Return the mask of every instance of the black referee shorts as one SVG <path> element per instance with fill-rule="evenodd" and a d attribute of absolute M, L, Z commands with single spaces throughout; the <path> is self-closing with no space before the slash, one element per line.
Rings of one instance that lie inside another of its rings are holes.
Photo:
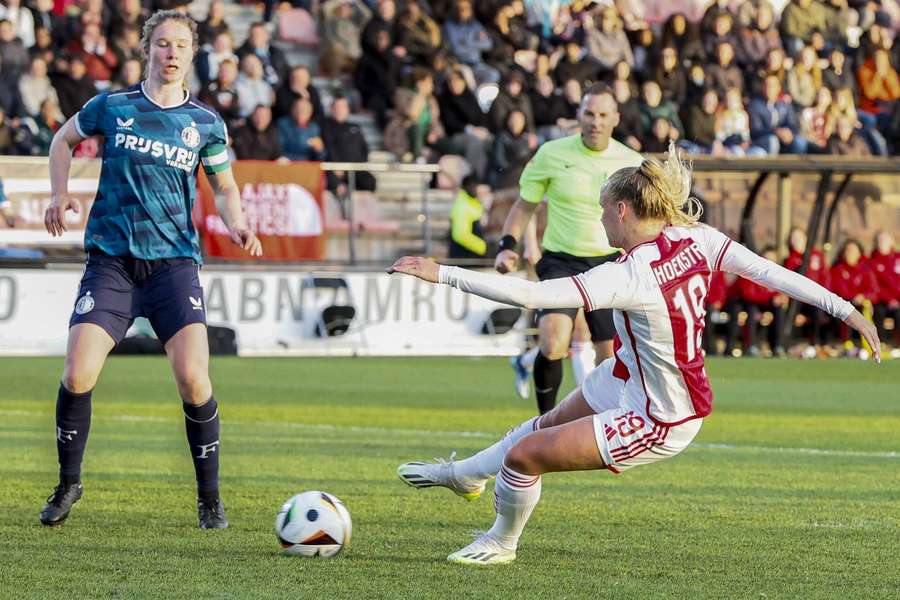
<path fill-rule="evenodd" d="M 604 256 L 590 257 L 579 257 L 564 253 L 544 251 L 541 259 L 536 266 L 536 272 L 540 280 L 544 280 L 571 277 L 589 270 L 601 264 L 617 260 L 621 256 L 619 252 Z M 598 309 L 585 314 L 593 342 L 609 341 L 613 339 L 615 332 L 611 309 Z M 538 314 L 538 319 L 547 314 L 564 314 L 570 317 L 574 322 L 578 309 L 539 309 Z"/>

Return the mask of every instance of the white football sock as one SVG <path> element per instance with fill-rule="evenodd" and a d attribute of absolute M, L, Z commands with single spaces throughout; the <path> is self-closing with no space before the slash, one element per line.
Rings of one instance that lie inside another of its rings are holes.
<path fill-rule="evenodd" d="M 591 342 L 573 342 L 570 347 L 571 353 L 572 368 L 576 384 L 580 386 L 589 373 L 595 368 L 596 354 L 595 348 Z"/>
<path fill-rule="evenodd" d="M 463 480 L 470 481 L 484 480 L 496 475 L 500 469 L 504 457 L 511 447 L 526 435 L 538 429 L 537 421 L 540 417 L 534 417 L 508 431 L 504 437 L 491 446 L 466 459 L 454 462 L 454 476 Z"/>
<path fill-rule="evenodd" d="M 522 367 L 531 372 L 533 369 L 536 358 L 540 350 L 539 346 L 535 346 L 519 356 L 519 361 Z"/>
<path fill-rule="evenodd" d="M 541 489 L 541 477 L 521 474 L 515 471 L 506 465 L 502 465 L 495 484 L 494 493 L 494 503 L 496 515 L 495 522 L 487 534 L 501 545 L 510 550 L 516 549 L 521 534 L 534 508 L 540 499 Z"/>

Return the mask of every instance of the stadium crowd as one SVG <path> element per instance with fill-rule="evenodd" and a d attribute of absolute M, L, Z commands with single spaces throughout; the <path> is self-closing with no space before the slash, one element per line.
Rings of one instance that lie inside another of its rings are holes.
<path fill-rule="evenodd" d="M 658 153 L 673 139 L 689 153 L 737 156 L 818 153 L 859 156 L 900 153 L 900 44 L 892 43 L 900 21 L 900 8 L 895 0 L 728 0 L 671 2 L 555 0 L 345 0 L 264 2 L 261 18 L 238 46 L 230 29 L 224 0 L 212 0 L 199 28 L 200 47 L 190 85 L 195 93 L 220 113 L 228 124 L 233 156 L 240 159 L 366 161 L 369 150 L 360 126 L 350 118 L 354 112 L 369 111 L 383 134 L 383 147 L 402 161 L 436 161 L 448 154 L 462 157 L 465 172 L 494 189 L 515 188 L 522 169 L 541 142 L 577 132 L 576 115 L 583 89 L 605 81 L 618 99 L 621 121 L 614 136 L 637 151 Z M 189 7 L 181 0 L 4 0 L 0 2 L 0 154 L 46 155 L 54 132 L 98 91 L 130 86 L 142 80 L 141 26 L 154 9 Z M 883 233 L 867 253 L 861 243 L 848 241 L 829 270 L 821 253 L 814 254 L 812 271 L 819 280 L 859 306 L 868 303 L 882 324 L 896 321 L 900 292 L 897 254 L 891 234 Z M 710 297 L 710 326 L 724 334 L 726 353 L 738 348 L 755 353 L 758 325 L 772 323 L 771 332 L 779 330 L 785 299 L 746 283 L 718 280 Z M 307 28 L 318 41 L 318 70 L 289 62 L 283 48 Z M 807 313 L 804 326 L 811 344 L 847 332 L 818 314 Z M 328 173 L 328 189 L 341 196 L 348 190 L 345 173 Z M 332 82 L 327 107 L 313 80 L 314 74 Z M 788 266 L 799 267 L 798 254 L 802 232 L 794 233 Z M 76 156 L 97 156 L 101 149 L 88 140 L 76 149 Z M 358 190 L 375 190 L 375 179 L 364 172 L 355 179 Z M 780 338 L 773 333 L 771 349 L 781 352 Z M 719 313 L 743 316 L 720 320 Z"/>

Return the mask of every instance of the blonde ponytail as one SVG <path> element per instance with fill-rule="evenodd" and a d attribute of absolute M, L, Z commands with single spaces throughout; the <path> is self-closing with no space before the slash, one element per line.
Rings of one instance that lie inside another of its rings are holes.
<path fill-rule="evenodd" d="M 683 162 L 679 156 L 674 142 L 670 142 L 667 159 L 662 162 L 654 158 L 645 158 L 640 166 L 622 169 L 614 173 L 605 184 L 602 193 L 617 201 L 628 202 L 633 208 L 638 217 L 643 220 L 659 220 L 671 225 L 689 226 L 695 224 L 702 214 L 702 206 L 696 198 L 690 196 L 691 184 L 691 169 L 690 164 Z"/>

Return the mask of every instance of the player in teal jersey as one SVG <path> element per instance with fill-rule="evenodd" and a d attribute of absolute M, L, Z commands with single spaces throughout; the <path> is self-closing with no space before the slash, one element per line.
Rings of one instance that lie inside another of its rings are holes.
<path fill-rule="evenodd" d="M 142 44 L 147 60 L 147 78 L 139 84 L 118 92 L 100 94 L 89 102 L 56 133 L 50 148 L 51 203 L 45 214 L 45 227 L 54 236 L 65 231 L 65 211 L 80 209 L 67 192 L 72 150 L 87 137 L 102 137 L 103 161 L 98 190 L 86 227 L 85 242 L 88 257 L 70 324 L 64 369 L 56 404 L 56 436 L 61 478 L 39 516 L 44 526 L 61 524 L 82 494 L 81 465 L 91 420 L 91 395 L 106 358 L 137 316 L 147 316 L 169 358 L 183 403 L 187 436 L 197 478 L 199 526 L 206 529 L 222 529 L 228 525 L 218 488 L 219 416 L 208 373 L 209 354 L 202 289 L 199 282 L 200 248 L 191 217 L 198 168 L 202 163 L 233 241 L 254 257 L 262 254 L 260 243 L 247 224 L 226 152 L 227 134 L 221 117 L 186 91 L 185 84 L 197 47 L 197 25 L 192 19 L 177 11 L 159 11 L 145 23 Z"/>
<path fill-rule="evenodd" d="M 610 246 L 601 222 L 602 210 L 596 200 L 603 184 L 611 174 L 622 168 L 641 164 L 642 156 L 610 137 L 619 120 L 618 106 L 612 93 L 606 86 L 596 85 L 585 92 L 579 112 L 581 131 L 577 134 L 544 143 L 523 171 L 520 180 L 520 197 L 513 206 L 506 220 L 495 265 L 500 273 L 515 271 L 518 262 L 517 245 L 540 202 L 546 198 L 548 211 L 546 228 L 541 243 L 543 255 L 536 267 L 538 277 L 543 280 L 577 275 L 605 262 L 614 261 L 619 255 L 619 250 Z M 556 309 L 539 311 L 539 351 L 533 367 L 535 390 L 539 411 L 542 415 L 553 408 L 562 379 L 562 360 L 567 354 L 577 310 Z M 612 355 L 614 331 L 611 311 L 600 309 L 585 314 L 596 349 L 596 359 L 601 361 Z M 520 363 L 516 361 L 517 379 L 525 375 Z"/>

